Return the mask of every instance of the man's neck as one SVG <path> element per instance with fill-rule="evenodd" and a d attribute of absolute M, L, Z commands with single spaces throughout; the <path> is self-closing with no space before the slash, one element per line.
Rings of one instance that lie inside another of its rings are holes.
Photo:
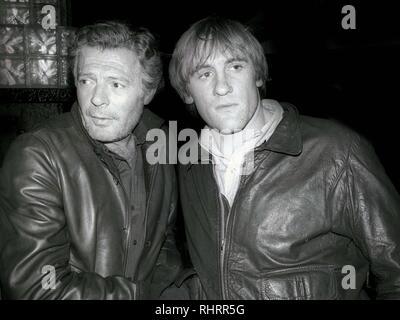
<path fill-rule="evenodd" d="M 129 160 L 133 158 L 135 151 L 135 140 L 132 134 L 130 134 L 130 135 L 123 139 L 122 140 L 110 143 L 105 143 L 105 146 L 112 152 L 120 156 L 126 160 Z"/>
<path fill-rule="evenodd" d="M 259 133 L 265 123 L 261 105 L 258 105 L 252 117 L 247 125 L 240 131 L 230 134 L 222 134 L 214 130 L 210 132 L 215 136 L 213 142 L 215 143 L 222 154 L 229 156 L 238 148 L 251 139 L 253 139 L 257 133 Z"/>

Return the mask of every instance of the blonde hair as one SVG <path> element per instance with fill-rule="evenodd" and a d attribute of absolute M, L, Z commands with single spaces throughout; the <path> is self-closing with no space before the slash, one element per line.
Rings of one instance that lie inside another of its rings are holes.
<path fill-rule="evenodd" d="M 260 90 L 261 95 L 265 94 L 265 85 L 268 75 L 268 68 L 264 51 L 260 43 L 244 25 L 239 22 L 227 19 L 216 17 L 208 17 L 193 24 L 181 37 L 176 44 L 169 66 L 169 76 L 171 84 L 183 99 L 189 95 L 187 91 L 187 85 L 190 77 L 200 65 L 204 64 L 208 58 L 212 58 L 217 52 L 227 52 L 234 56 L 244 58 L 248 58 L 252 63 L 254 67 L 257 80 L 262 80 L 263 84 Z"/>

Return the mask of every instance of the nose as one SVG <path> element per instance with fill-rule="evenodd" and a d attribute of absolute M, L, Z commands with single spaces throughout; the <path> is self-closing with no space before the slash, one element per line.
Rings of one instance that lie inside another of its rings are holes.
<path fill-rule="evenodd" d="M 91 100 L 92 104 L 97 107 L 100 107 L 109 103 L 105 88 L 102 85 L 98 84 L 97 84 L 94 89 L 93 94 Z"/>
<path fill-rule="evenodd" d="M 222 96 L 223 96 L 231 92 L 232 92 L 232 87 L 229 82 L 228 79 L 224 73 L 222 73 L 216 77 L 215 92 L 217 95 Z"/>

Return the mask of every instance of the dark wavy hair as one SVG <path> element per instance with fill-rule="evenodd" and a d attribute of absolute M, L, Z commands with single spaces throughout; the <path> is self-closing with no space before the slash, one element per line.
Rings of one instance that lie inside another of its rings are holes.
<path fill-rule="evenodd" d="M 125 48 L 130 50 L 136 54 L 138 58 L 144 74 L 143 82 L 144 86 L 148 91 L 161 89 L 164 86 L 162 62 L 158 48 L 158 44 L 154 35 L 147 28 L 140 28 L 134 29 L 125 23 L 114 21 L 107 21 L 85 26 L 77 30 L 71 48 L 72 63 L 74 76 L 76 80 L 77 58 L 80 50 L 86 46 L 98 48 L 102 50 L 107 49 Z"/>

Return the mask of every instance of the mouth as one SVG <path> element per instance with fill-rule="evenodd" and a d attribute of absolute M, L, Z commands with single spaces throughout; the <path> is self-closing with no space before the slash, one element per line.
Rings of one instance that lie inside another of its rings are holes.
<path fill-rule="evenodd" d="M 101 126 L 99 127 L 106 126 L 114 119 L 108 117 L 92 116 L 90 116 L 90 117 L 92 121 L 96 126 Z"/>
<path fill-rule="evenodd" d="M 216 110 L 225 109 L 233 107 L 237 105 L 236 103 L 225 103 L 227 104 L 223 104 L 217 105 Z"/>

